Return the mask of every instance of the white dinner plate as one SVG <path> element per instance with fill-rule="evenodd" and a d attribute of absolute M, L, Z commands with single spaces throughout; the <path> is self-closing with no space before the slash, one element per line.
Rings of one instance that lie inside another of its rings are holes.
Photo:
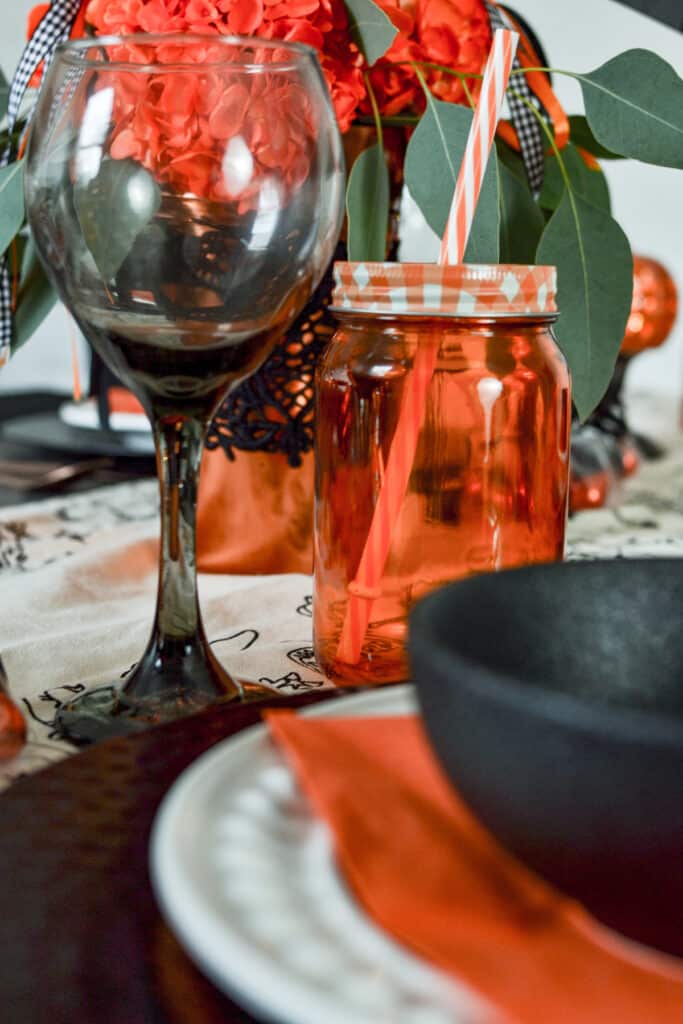
<path fill-rule="evenodd" d="M 217 986 L 263 1020 L 292 1024 L 470 1024 L 492 1019 L 492 1012 L 471 991 L 422 961 L 383 932 L 364 914 L 337 871 L 328 827 L 316 818 L 265 727 L 259 724 L 217 745 L 191 765 L 178 779 L 165 798 L 156 819 L 151 840 L 152 883 L 167 922 L 194 961 Z M 379 690 L 310 708 L 301 713 L 313 716 L 393 715 L 411 713 L 416 708 L 412 687 L 404 686 Z"/>

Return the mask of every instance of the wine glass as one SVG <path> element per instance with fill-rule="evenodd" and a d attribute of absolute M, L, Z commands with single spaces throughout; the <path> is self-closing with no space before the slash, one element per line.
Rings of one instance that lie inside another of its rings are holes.
<path fill-rule="evenodd" d="M 223 671 L 207 643 L 198 607 L 195 560 L 195 518 L 198 475 L 205 431 L 225 394 L 257 370 L 308 299 L 332 256 L 343 214 L 343 158 L 335 116 L 314 50 L 298 44 L 234 37 L 179 35 L 139 35 L 70 41 L 59 48 L 39 97 L 28 149 L 26 191 L 28 218 L 39 252 L 58 293 L 99 355 L 141 402 L 153 425 L 161 490 L 161 549 L 156 617 L 147 650 L 123 684 L 93 691 L 60 709 L 57 725 L 65 736 L 81 742 L 175 718 L 221 700 L 240 700 L 246 687 Z"/>

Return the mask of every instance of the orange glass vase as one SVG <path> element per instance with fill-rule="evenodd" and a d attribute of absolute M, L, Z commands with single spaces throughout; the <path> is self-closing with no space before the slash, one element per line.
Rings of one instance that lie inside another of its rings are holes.
<path fill-rule="evenodd" d="M 7 692 L 7 682 L 4 667 L 0 661 L 0 763 L 14 758 L 23 748 L 26 738 L 26 724 L 22 714 Z"/>
<path fill-rule="evenodd" d="M 551 332 L 555 314 L 553 268 L 461 266 L 448 268 L 403 264 L 341 265 L 334 301 L 340 326 L 320 366 L 317 410 L 314 635 L 317 661 L 324 673 L 341 685 L 397 682 L 409 678 L 406 650 L 407 617 L 414 602 L 436 587 L 470 574 L 563 558 L 565 537 L 571 400 L 568 370 Z M 386 529 L 391 530 L 385 562 L 379 555 L 376 509 L 383 489 L 393 487 L 390 453 L 396 444 L 415 447 L 408 484 Z M 423 406 L 412 429 L 404 430 L 404 408 L 409 400 L 421 348 L 437 353 Z M 361 636 L 352 636 L 358 621 L 368 624 Z"/>

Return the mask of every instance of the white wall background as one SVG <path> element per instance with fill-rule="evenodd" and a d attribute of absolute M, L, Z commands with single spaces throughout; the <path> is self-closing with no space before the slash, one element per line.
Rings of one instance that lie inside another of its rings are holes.
<path fill-rule="evenodd" d="M 508 1 L 533 26 L 554 66 L 587 71 L 627 48 L 643 47 L 655 50 L 683 74 L 683 35 L 611 0 L 517 0 L 516 0 Z M 603 163 L 612 192 L 614 214 L 624 228 L 636 252 L 660 259 L 673 273 L 683 297 L 683 173 L 625 161 Z M 70 335 L 65 312 L 58 308 L 0 375 L 0 390 L 39 387 L 68 391 L 71 380 Z M 662 348 L 638 357 L 630 371 L 629 389 L 656 391 L 664 398 L 679 395 L 683 389 L 683 318 L 682 314 L 669 341 Z M 2 0 L 2 30 L 0 34 L 0 64 L 9 78 L 23 46 L 26 16 L 36 0 Z M 429 231 L 411 225 L 405 257 L 412 259 L 431 258 Z M 555 84 L 559 96 L 569 113 L 582 112 L 580 89 L 575 82 L 558 77 Z"/>

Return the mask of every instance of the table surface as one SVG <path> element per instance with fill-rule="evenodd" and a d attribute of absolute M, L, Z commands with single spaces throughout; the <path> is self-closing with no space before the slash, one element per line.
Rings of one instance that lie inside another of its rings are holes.
<path fill-rule="evenodd" d="M 158 805 L 174 779 L 212 744 L 259 719 L 256 706 L 215 709 L 187 720 L 100 745 L 75 755 L 51 733 L 51 712 L 66 691 L 119 677 L 143 648 L 154 602 L 157 523 L 156 488 L 151 479 L 0 511 L 0 650 L 8 671 L 10 690 L 27 714 L 30 740 L 20 758 L 0 770 L 0 784 L 10 787 L 0 797 L 0 947 L 3 953 L 0 980 L 0 1019 L 11 1024 L 182 1024 L 247 1023 L 253 1019 L 218 992 L 192 965 L 159 917 L 147 874 L 149 833 Z M 210 576 L 200 580 L 203 614 L 216 652 L 229 670 L 244 678 L 255 678 L 279 693 L 279 706 L 335 698 L 316 667 L 311 644 L 310 578 L 303 576 L 245 577 Z M 662 462 L 647 464 L 624 487 L 618 507 L 577 515 L 568 525 L 570 558 L 683 555 L 683 438 L 677 439 Z"/>
<path fill-rule="evenodd" d="M 153 897 L 148 874 L 148 845 L 151 826 L 160 801 L 174 780 L 194 759 L 221 739 L 260 720 L 258 706 L 220 708 L 134 736 L 102 743 L 45 770 L 18 780 L 0 799 L 0 863 L 3 867 L 0 885 L 1 1019 L 9 1024 L 247 1024 L 254 1018 L 219 993 L 194 967 L 163 922 Z M 294 707 L 339 695 L 329 694 L 279 699 L 277 706 Z"/>

